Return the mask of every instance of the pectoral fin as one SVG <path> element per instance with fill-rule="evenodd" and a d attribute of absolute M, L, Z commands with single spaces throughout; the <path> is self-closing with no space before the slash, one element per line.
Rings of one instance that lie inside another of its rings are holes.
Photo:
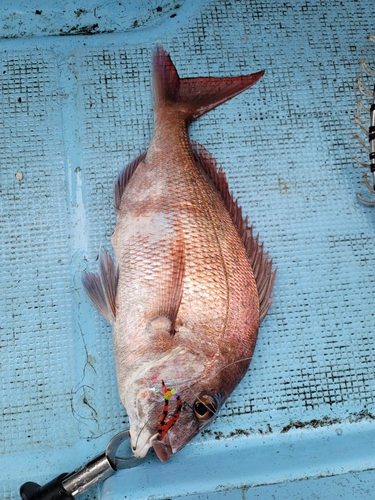
<path fill-rule="evenodd" d="M 165 270 L 164 279 L 159 282 L 158 291 L 151 306 L 154 318 L 166 318 L 170 321 L 169 332 L 172 337 L 175 333 L 175 325 L 183 294 L 183 286 L 185 271 L 185 254 L 183 238 L 181 236 L 175 240 L 167 251 L 172 257 L 169 264 L 169 268 Z"/>

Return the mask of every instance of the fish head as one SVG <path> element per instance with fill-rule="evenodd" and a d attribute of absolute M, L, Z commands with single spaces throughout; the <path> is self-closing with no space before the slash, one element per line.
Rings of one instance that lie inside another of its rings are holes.
<path fill-rule="evenodd" d="M 179 451 L 201 431 L 213 422 L 222 404 L 233 388 L 227 388 L 223 382 L 223 378 L 217 375 L 218 362 L 213 359 L 198 358 L 196 354 L 182 352 L 162 364 L 157 363 L 131 383 L 131 389 L 127 391 L 125 405 L 129 416 L 131 444 L 134 455 L 140 458 L 145 456 L 152 446 L 160 459 L 163 463 Z"/>
<path fill-rule="evenodd" d="M 212 386 L 205 384 L 198 388 L 198 393 L 191 394 L 191 387 L 186 391 L 181 390 L 180 396 L 182 405 L 181 412 L 177 421 L 163 434 L 159 435 L 152 441 L 152 445 L 157 455 L 162 462 L 166 461 L 180 450 L 200 432 L 205 428 L 211 424 L 216 417 L 222 402 L 222 395 Z M 173 420 L 173 411 L 171 415 Z"/>

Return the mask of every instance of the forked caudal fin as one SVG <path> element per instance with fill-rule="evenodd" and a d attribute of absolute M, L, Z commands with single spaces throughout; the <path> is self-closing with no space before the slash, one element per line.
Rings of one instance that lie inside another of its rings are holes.
<path fill-rule="evenodd" d="M 186 78 L 180 79 L 176 69 L 169 55 L 163 48 L 159 46 L 155 50 L 153 61 L 153 87 L 154 109 L 155 114 L 165 104 L 171 104 L 178 105 L 179 110 L 184 113 L 186 121 L 190 122 L 196 119 L 200 116 L 239 94 L 253 85 L 263 76 L 264 71 L 257 72 L 252 74 L 234 77 L 206 77 Z"/>

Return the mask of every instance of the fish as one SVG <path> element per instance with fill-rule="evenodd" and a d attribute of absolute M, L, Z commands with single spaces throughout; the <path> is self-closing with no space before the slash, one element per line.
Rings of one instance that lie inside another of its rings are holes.
<path fill-rule="evenodd" d="M 246 76 L 180 78 L 168 52 L 158 45 L 153 53 L 152 78 L 154 129 L 148 149 L 128 164 L 115 180 L 114 197 L 116 224 L 111 238 L 115 260 L 105 248 L 100 249 L 97 273 L 85 271 L 82 277 L 83 288 L 96 308 L 112 324 L 114 353 L 119 394 L 129 418 L 131 447 L 135 456 L 141 458 L 152 448 L 162 462 L 167 461 L 213 421 L 224 403 L 246 373 L 255 348 L 259 325 L 266 315 L 273 300 L 272 291 L 276 275 L 272 262 L 236 201 L 230 193 L 225 174 L 211 154 L 200 144 L 190 141 L 188 127 L 192 121 L 254 85 L 263 76 L 264 70 Z"/>

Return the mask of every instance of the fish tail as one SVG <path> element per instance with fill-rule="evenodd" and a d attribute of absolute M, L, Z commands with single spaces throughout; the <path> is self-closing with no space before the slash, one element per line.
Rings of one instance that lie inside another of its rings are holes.
<path fill-rule="evenodd" d="M 180 78 L 174 65 L 169 55 L 162 47 L 158 46 L 155 51 L 153 61 L 153 88 L 154 112 L 158 113 L 163 106 L 172 106 L 178 108 L 183 115 L 186 121 L 190 122 L 249 88 L 257 82 L 263 75 L 264 71 L 257 72 L 252 74 L 234 77 L 210 77 Z"/>

